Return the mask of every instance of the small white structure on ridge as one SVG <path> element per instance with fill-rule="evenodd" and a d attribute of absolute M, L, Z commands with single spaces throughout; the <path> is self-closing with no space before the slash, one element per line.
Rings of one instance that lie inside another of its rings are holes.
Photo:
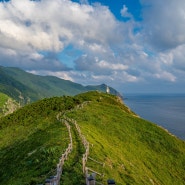
<path fill-rule="evenodd" d="M 106 89 L 106 93 L 109 94 L 110 93 L 110 89 L 107 85 Z"/>

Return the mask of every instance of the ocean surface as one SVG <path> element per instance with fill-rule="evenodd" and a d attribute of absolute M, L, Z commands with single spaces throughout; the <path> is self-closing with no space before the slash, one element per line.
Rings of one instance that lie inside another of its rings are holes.
<path fill-rule="evenodd" d="M 141 117 L 159 125 L 166 129 L 174 135 L 184 140 L 185 140 L 185 94 L 154 94 L 124 94 L 124 103 L 129 107 L 137 114 Z"/>

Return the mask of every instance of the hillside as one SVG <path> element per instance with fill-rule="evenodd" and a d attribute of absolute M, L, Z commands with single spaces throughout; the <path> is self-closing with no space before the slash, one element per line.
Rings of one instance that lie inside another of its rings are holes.
<path fill-rule="evenodd" d="M 45 179 L 52 175 L 56 175 L 56 167 L 60 157 L 67 147 L 70 142 L 70 140 L 67 128 L 62 120 L 68 120 L 71 129 L 73 148 L 64 164 L 61 179 L 61 184 L 66 185 L 85 185 L 85 180 L 83 170 L 82 158 L 87 149 L 84 145 L 74 123 L 76 121 L 85 141 L 89 142 L 89 154 L 85 166 L 92 170 L 97 172 L 96 181 L 106 184 L 107 179 L 115 179 L 117 185 L 133 184 L 134 185 L 138 184 L 183 185 L 185 181 L 184 175 L 185 173 L 185 142 L 173 136 L 172 136 L 163 129 L 154 124 L 139 118 L 124 105 L 118 97 L 111 95 L 94 91 L 81 94 L 74 97 L 67 96 L 44 99 L 26 106 L 7 116 L 0 119 L 0 183 L 8 185 L 20 185 L 44 183 Z"/>
<path fill-rule="evenodd" d="M 0 94 L 0 117 L 14 112 L 14 111 L 20 107 L 20 105 L 14 100 L 10 97 L 5 94 L 1 93 Z"/>
<path fill-rule="evenodd" d="M 18 68 L 10 67 L 4 67 L 0 66 L 0 92 L 1 92 L 9 96 L 14 99 L 22 105 L 42 99 L 48 97 L 67 95 L 74 95 L 91 90 L 99 90 L 105 92 L 106 92 L 106 87 L 108 87 L 104 84 L 96 86 L 83 86 L 80 84 L 75 83 L 70 81 L 61 79 L 53 76 L 41 76 L 32 74 L 24 71 Z M 110 93 L 112 94 L 119 95 L 119 93 L 114 89 L 110 87 Z"/>

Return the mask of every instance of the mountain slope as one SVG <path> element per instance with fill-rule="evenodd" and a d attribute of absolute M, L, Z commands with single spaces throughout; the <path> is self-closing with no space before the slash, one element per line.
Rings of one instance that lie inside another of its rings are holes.
<path fill-rule="evenodd" d="M 33 103 L 22 108 L 12 114 L 0 119 L 0 183 L 10 185 L 18 185 L 44 183 L 44 180 L 50 176 L 55 174 L 55 170 L 58 159 L 68 145 L 69 141 L 67 129 L 64 124 L 56 119 L 57 114 L 61 112 L 61 118 L 64 117 L 72 118 L 77 121 L 82 133 L 90 144 L 90 151 L 86 166 L 105 176 L 96 176 L 98 181 L 106 184 L 107 179 L 114 178 L 117 185 L 132 184 L 163 184 L 165 185 L 184 184 L 185 164 L 185 143 L 177 138 L 172 136 L 163 129 L 149 122 L 139 118 L 124 105 L 120 101 L 118 97 L 111 95 L 98 92 L 89 92 L 72 97 L 57 97 L 43 100 Z M 73 139 L 73 150 L 64 166 L 61 180 L 61 184 L 68 185 L 76 184 L 83 185 L 85 181 L 82 171 L 82 155 L 85 151 L 73 124 L 71 124 L 72 135 Z M 80 106 L 81 104 L 81 108 L 75 108 Z"/>
<path fill-rule="evenodd" d="M 14 112 L 14 111 L 20 107 L 20 105 L 14 100 L 10 97 L 5 94 L 1 93 L 0 94 L 0 117 Z"/>
<path fill-rule="evenodd" d="M 34 92 L 28 87 L 27 87 L 9 75 L 5 69 L 9 69 L 8 68 L 0 67 L 0 92 L 1 92 L 9 96 L 18 101 L 19 100 L 26 99 L 30 94 L 34 94 Z M 24 97 L 21 95 L 24 94 Z"/>
<path fill-rule="evenodd" d="M 0 92 L 2 92 L 22 103 L 23 105 L 27 103 L 31 102 L 48 97 L 56 96 L 69 95 L 75 95 L 86 91 L 93 90 L 100 90 L 104 92 L 106 92 L 106 85 L 92 86 L 88 86 L 86 87 L 81 85 L 70 81 L 61 79 L 53 76 L 41 76 L 28 73 L 20 69 L 11 67 L 0 67 Z M 112 88 L 110 88 L 110 93 L 118 95 L 119 93 L 115 90 Z"/>

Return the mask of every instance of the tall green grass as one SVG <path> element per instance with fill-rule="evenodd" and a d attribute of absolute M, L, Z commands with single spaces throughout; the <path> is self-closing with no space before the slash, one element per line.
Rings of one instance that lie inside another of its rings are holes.
<path fill-rule="evenodd" d="M 0 92 L 0 108 L 2 108 L 5 103 L 8 99 L 9 97 L 6 95 Z"/>
<path fill-rule="evenodd" d="M 184 185 L 185 179 L 185 145 L 184 141 L 172 136 L 163 129 L 154 124 L 139 118 L 123 104 L 120 101 L 116 96 L 97 92 L 88 92 L 74 97 L 56 97 L 40 101 L 24 107 L 10 115 L 0 119 L 0 183 L 10 185 L 22 185 L 43 183 L 46 178 L 54 173 L 58 159 L 67 146 L 69 142 L 67 129 L 64 124 L 56 120 L 56 116 L 59 112 L 66 113 L 67 116 L 77 120 L 82 132 L 90 143 L 90 157 L 97 161 L 106 165 L 104 166 L 92 160 L 88 159 L 86 166 L 104 175 L 96 177 L 98 181 L 106 184 L 107 179 L 114 178 L 117 185 L 134 184 Z M 84 149 L 79 137 L 73 125 L 71 125 L 73 140 L 73 150 L 64 166 L 61 182 L 64 185 L 83 185 L 85 181 L 82 172 L 82 162 L 81 160 Z M 73 109 L 76 105 L 88 102 L 82 109 Z"/>
<path fill-rule="evenodd" d="M 72 108 L 75 104 L 75 99 L 73 103 L 73 98 L 69 97 L 64 97 L 58 98 L 45 99 L 36 103 L 31 104 L 24 107 L 12 114 L 7 116 L 0 119 L 0 181 L 2 184 L 17 185 L 35 184 L 44 183 L 45 179 L 52 175 L 55 175 L 56 171 L 56 165 L 58 162 L 60 157 L 67 147 L 69 142 L 69 138 L 67 129 L 63 123 L 57 121 L 56 116 L 58 113 L 66 110 Z"/>
<path fill-rule="evenodd" d="M 172 136 L 163 129 L 154 124 L 137 117 L 127 109 L 124 105 L 120 103 L 116 97 L 109 95 L 95 93 L 91 93 L 91 102 L 83 109 L 70 113 L 70 116 L 77 120 L 83 132 L 91 144 L 90 158 L 91 157 L 99 161 L 105 162 L 105 168 L 89 160 L 87 165 L 97 171 L 105 174 L 101 182 L 106 183 L 107 178 L 114 178 L 118 184 L 122 185 L 125 184 L 162 184 L 166 185 L 183 184 L 185 183 L 185 143 L 179 139 Z"/>
<path fill-rule="evenodd" d="M 0 92 L 0 117 L 4 115 L 3 109 L 4 109 L 5 104 L 8 100 L 10 97 L 5 94 L 4 94 Z"/>

